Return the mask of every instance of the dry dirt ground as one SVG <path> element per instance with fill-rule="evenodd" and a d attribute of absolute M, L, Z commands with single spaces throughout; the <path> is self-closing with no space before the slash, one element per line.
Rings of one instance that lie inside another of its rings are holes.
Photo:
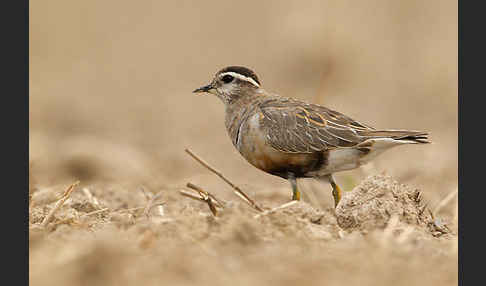
<path fill-rule="evenodd" d="M 29 127 L 30 143 L 29 276 L 31 285 L 266 285 L 273 283 L 280 285 L 457 285 L 458 248 L 457 201 L 463 191 L 457 189 L 457 1 L 430 0 L 304 1 L 220 1 L 73 1 L 47 0 L 30 2 L 30 90 Z M 433 144 L 396 147 L 360 169 L 335 174 L 346 195 L 334 210 L 330 187 L 309 179 L 298 182 L 305 195 L 302 202 L 287 205 L 291 196 L 289 182 L 254 169 L 236 152 L 225 131 L 223 105 L 213 96 L 196 96 L 190 92 L 208 82 L 217 70 L 228 65 L 245 65 L 256 71 L 265 90 L 327 106 L 377 128 L 428 130 Z M 185 153 L 188 147 L 231 180 L 267 212 L 261 214 L 233 193 L 232 188 Z M 180 190 L 190 191 L 189 182 L 206 189 L 223 203 L 214 217 L 207 203 L 180 195 Z M 75 181 L 81 181 L 63 198 L 64 193 Z"/>
<path fill-rule="evenodd" d="M 33 194 L 30 215 L 30 281 L 34 285 L 158 285 L 167 283 L 173 285 L 266 285 L 270 283 L 281 285 L 294 285 L 299 282 L 309 285 L 457 285 L 457 236 L 453 228 L 457 223 L 457 215 L 452 221 L 437 217 L 423 204 L 419 190 L 399 183 L 388 176 L 376 175 L 366 179 L 352 191 L 346 193 L 337 208 L 318 209 L 306 202 L 295 202 L 272 208 L 275 201 L 269 198 L 258 200 L 265 212 L 259 212 L 238 200 L 225 201 L 215 217 L 205 203 L 182 198 L 174 192 L 164 191 L 155 193 L 142 189 L 138 191 L 118 189 L 111 186 L 97 186 L 75 187 L 69 197 L 48 222 L 43 223 L 58 203 L 52 190 L 38 191 Z M 268 193 L 272 196 L 280 196 L 276 193 Z"/>

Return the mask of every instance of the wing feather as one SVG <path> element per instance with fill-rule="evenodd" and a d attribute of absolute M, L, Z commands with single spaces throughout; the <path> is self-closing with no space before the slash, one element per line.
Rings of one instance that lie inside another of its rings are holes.
<path fill-rule="evenodd" d="M 373 128 L 358 122 L 345 115 L 322 106 L 306 103 L 288 98 L 280 99 L 272 99 L 262 102 L 259 107 L 261 112 L 260 125 L 266 134 L 267 143 L 275 149 L 285 152 L 292 153 L 313 153 L 313 152 L 342 147 L 349 147 L 354 146 L 366 140 L 366 136 L 360 136 L 361 132 L 374 130 Z"/>

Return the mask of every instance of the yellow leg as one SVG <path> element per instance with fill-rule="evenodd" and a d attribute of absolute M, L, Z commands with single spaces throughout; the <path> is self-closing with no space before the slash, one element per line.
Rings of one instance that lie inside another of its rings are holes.
<path fill-rule="evenodd" d="M 293 195 L 292 196 L 292 200 L 300 200 L 301 198 L 301 194 L 299 190 L 298 189 L 296 179 L 294 176 L 289 176 L 289 178 L 288 180 L 290 181 L 292 188 Z"/>
<path fill-rule="evenodd" d="M 338 204 L 341 199 L 342 195 L 342 193 L 341 188 L 337 185 L 332 176 L 331 174 L 329 177 L 329 179 L 330 183 L 333 189 L 332 194 L 334 199 L 335 205 L 336 208 Z"/>

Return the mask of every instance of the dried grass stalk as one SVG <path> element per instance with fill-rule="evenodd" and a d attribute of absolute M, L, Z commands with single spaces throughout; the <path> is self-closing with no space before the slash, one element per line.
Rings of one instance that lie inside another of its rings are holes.
<path fill-rule="evenodd" d="M 437 205 L 433 211 L 434 214 L 436 214 L 453 199 L 455 198 L 458 193 L 458 188 L 454 189 L 456 190 L 450 192 L 445 198 L 440 201 L 438 205 Z"/>
<path fill-rule="evenodd" d="M 237 186 L 234 184 L 222 174 L 222 173 L 211 166 L 205 161 L 195 154 L 189 149 L 185 149 L 186 154 L 187 153 L 193 158 L 206 168 L 214 173 L 218 176 L 235 190 L 235 194 L 256 210 L 260 212 L 264 211 L 261 207 L 257 205 L 255 201 L 254 201 L 245 193 Z"/>
<path fill-rule="evenodd" d="M 215 197 L 215 196 L 204 190 L 200 187 L 191 183 L 187 183 L 187 187 L 190 188 L 196 192 L 197 192 L 198 196 L 189 193 L 183 190 L 180 191 L 180 194 L 197 200 L 202 201 L 208 204 L 208 206 L 214 216 L 216 216 L 218 212 L 216 207 L 224 208 L 224 206 L 222 202 Z"/>
<path fill-rule="evenodd" d="M 224 208 L 225 203 L 220 200 L 208 191 L 204 190 L 200 187 L 189 182 L 186 186 L 189 188 L 190 188 L 204 194 L 208 196 L 213 200 L 215 201 L 219 208 Z"/>
<path fill-rule="evenodd" d="M 69 186 L 65 191 L 61 198 L 57 201 L 54 207 L 44 219 L 41 224 L 41 227 L 46 227 L 56 212 L 61 208 L 64 203 L 70 196 L 74 189 L 81 182 L 77 181 Z"/>
<path fill-rule="evenodd" d="M 204 200 L 199 194 L 198 192 L 198 195 L 196 195 L 185 190 L 179 190 L 179 193 L 182 195 L 195 200 L 200 201 L 204 201 Z"/>
<path fill-rule="evenodd" d="M 277 207 L 273 208 L 269 210 L 264 211 L 261 213 L 254 216 L 254 218 L 258 218 L 262 216 L 267 215 L 276 211 L 279 210 L 290 207 L 291 206 L 298 203 L 298 201 L 297 200 L 293 200 L 289 202 L 288 202 Z"/>

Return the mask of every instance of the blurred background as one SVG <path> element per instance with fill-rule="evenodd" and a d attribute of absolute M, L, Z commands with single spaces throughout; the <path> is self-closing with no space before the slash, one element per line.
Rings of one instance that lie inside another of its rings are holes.
<path fill-rule="evenodd" d="M 30 164 L 37 186 L 67 184 L 79 178 L 83 184 L 106 182 L 132 187 L 143 185 L 153 189 L 177 190 L 190 180 L 218 193 L 231 195 L 222 182 L 185 154 L 184 149 L 190 148 L 255 197 L 264 196 L 266 191 L 280 189 L 281 201 L 288 201 L 291 193 L 287 182 L 257 170 L 244 160 L 232 145 L 224 127 L 224 107 L 214 96 L 197 96 L 191 91 L 209 82 L 218 69 L 231 65 L 247 66 L 256 72 L 266 90 L 326 106 L 377 128 L 429 130 L 433 145 L 399 147 L 384 154 L 372 164 L 363 168 L 338 174 L 337 179 L 347 191 L 367 176 L 385 171 L 402 183 L 411 184 L 423 190 L 426 198 L 433 204 L 457 188 L 457 37 L 457 1 L 395 1 L 379 0 L 357 1 L 122 1 L 74 1 L 46 0 L 30 2 Z M 319 194 L 323 206 L 332 206 L 330 187 L 304 181 L 303 188 Z"/>

